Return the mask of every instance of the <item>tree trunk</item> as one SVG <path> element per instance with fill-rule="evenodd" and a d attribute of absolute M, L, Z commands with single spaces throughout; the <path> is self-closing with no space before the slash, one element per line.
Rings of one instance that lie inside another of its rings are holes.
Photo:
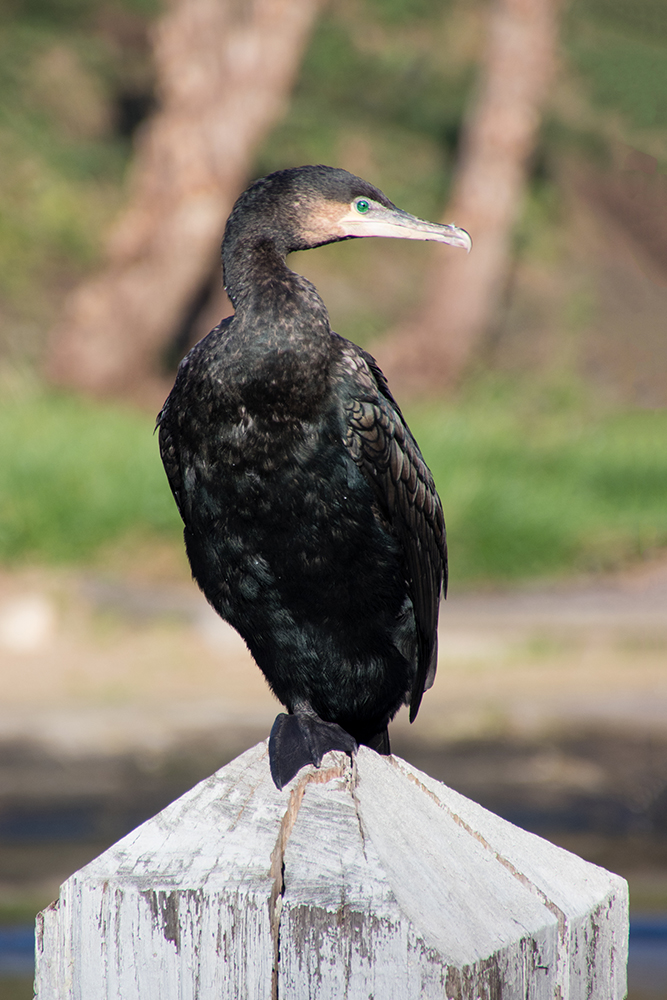
<path fill-rule="evenodd" d="M 459 379 L 489 326 L 500 299 L 509 269 L 511 232 L 520 208 L 530 154 L 534 148 L 542 104 L 554 72 L 557 37 L 558 0 L 495 0 L 491 15 L 486 54 L 479 91 L 464 127 L 461 156 L 446 220 L 469 230 L 474 243 L 470 257 L 456 250 L 439 251 L 427 283 L 424 307 L 406 328 L 392 335 L 376 352 L 392 383 L 407 392 L 437 391 Z"/>
<path fill-rule="evenodd" d="M 153 400 L 163 389 L 159 357 L 180 325 L 213 264 L 226 218 L 247 177 L 251 158 L 260 140 L 282 112 L 310 29 L 321 0 L 180 0 L 156 28 L 155 54 L 161 110 L 152 118 L 137 148 L 129 203 L 109 239 L 106 266 L 72 293 L 51 336 L 47 372 L 52 380 L 98 394 L 121 394 Z"/>

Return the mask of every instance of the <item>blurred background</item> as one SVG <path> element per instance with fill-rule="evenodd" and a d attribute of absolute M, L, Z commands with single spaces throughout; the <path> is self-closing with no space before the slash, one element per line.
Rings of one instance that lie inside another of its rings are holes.
<path fill-rule="evenodd" d="M 209 610 L 189 578 L 177 514 L 159 460 L 153 424 L 183 354 L 230 309 L 222 287 L 217 253 L 226 215 L 248 181 L 280 167 L 319 162 L 342 166 L 378 185 L 399 206 L 424 218 L 453 221 L 472 232 L 474 252 L 391 240 L 355 240 L 291 258 L 291 265 L 317 283 L 337 331 L 372 351 L 384 367 L 436 479 L 449 526 L 451 595 L 442 609 L 440 673 L 412 728 L 401 714 L 392 727 L 393 750 L 501 815 L 629 878 L 631 893 L 631 1000 L 667 999 L 667 10 L 659 0 L 299 0 L 5 0 L 0 13 L 0 999 L 31 998 L 31 922 L 69 874 L 175 797 L 267 734 L 278 707 L 239 638 Z"/>

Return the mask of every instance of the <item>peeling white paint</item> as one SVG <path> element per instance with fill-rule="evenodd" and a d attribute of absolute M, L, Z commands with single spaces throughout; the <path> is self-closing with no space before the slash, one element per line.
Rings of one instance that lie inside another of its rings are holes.
<path fill-rule="evenodd" d="M 444 1000 L 586 1000 L 591 997 L 618 1000 L 625 997 L 628 925 L 626 882 L 508 823 L 397 758 L 382 758 L 362 746 L 353 764 L 342 754 L 328 754 L 321 769 L 306 768 L 281 793 L 271 782 L 265 744 L 260 744 L 232 762 L 72 876 L 61 888 L 60 900 L 38 917 L 36 1000 L 342 1000 Z"/>

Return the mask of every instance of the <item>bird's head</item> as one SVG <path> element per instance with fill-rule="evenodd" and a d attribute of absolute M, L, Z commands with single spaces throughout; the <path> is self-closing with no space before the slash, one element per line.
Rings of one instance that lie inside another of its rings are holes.
<path fill-rule="evenodd" d="M 346 239 L 364 237 L 382 237 L 441 242 L 470 251 L 473 242 L 466 231 L 455 226 L 424 221 L 398 208 L 376 187 L 343 169 L 324 166 L 304 166 L 275 172 L 255 182 L 238 200 L 227 223 L 224 246 L 236 242 L 239 237 L 252 242 L 270 241 L 283 255 L 295 250 L 303 250 Z"/>

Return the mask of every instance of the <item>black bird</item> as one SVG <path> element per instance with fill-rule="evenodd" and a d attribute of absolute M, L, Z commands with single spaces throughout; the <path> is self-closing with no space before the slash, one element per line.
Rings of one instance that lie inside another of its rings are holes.
<path fill-rule="evenodd" d="M 396 208 L 379 189 L 344 170 L 320 165 L 278 171 L 254 183 L 237 201 L 227 223 L 222 248 L 225 287 L 235 311 L 192 349 L 180 366 L 174 386 L 158 418 L 161 457 L 185 527 L 185 544 L 194 577 L 214 609 L 240 633 L 288 714 L 278 715 L 269 740 L 270 771 L 279 789 L 307 763 L 318 765 L 328 749 L 355 752 L 358 742 L 389 754 L 388 724 L 402 704 L 409 702 L 411 722 L 436 671 L 438 607 L 446 576 L 445 524 L 433 478 L 376 362 L 368 353 L 331 331 L 327 311 L 315 287 L 285 264 L 288 253 L 355 237 L 378 236 L 440 241 L 470 250 L 470 236 L 456 227 L 424 222 Z"/>

